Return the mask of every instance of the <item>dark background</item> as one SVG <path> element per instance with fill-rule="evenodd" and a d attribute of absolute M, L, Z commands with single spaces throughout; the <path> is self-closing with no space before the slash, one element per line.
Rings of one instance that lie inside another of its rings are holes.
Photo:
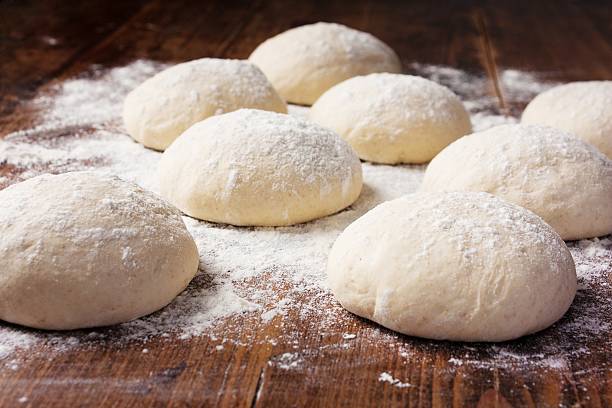
<path fill-rule="evenodd" d="M 180 62 L 204 56 L 246 58 L 257 45 L 270 36 L 295 26 L 318 21 L 334 21 L 370 32 L 389 44 L 400 56 L 404 64 L 414 61 L 447 65 L 488 75 L 495 80 L 497 66 L 549 72 L 559 80 L 612 79 L 612 3 L 608 1 L 335 1 L 188 1 L 132 0 L 116 1 L 94 0 L 73 1 L 51 0 L 47 1 L 0 1 L 0 136 L 12 130 L 10 116 L 19 101 L 32 96 L 37 89 L 56 78 L 76 74 L 91 64 L 110 66 L 121 65 L 138 58 Z M 493 90 L 503 101 L 502 91 L 496 85 Z"/>

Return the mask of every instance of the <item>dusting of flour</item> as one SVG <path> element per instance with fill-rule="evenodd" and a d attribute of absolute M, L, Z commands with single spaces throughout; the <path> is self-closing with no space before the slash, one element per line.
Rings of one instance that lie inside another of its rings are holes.
<path fill-rule="evenodd" d="M 188 288 L 169 306 L 149 316 L 112 328 L 60 333 L 47 333 L 4 324 L 0 328 L 0 361 L 10 369 L 18 369 L 18 360 L 34 345 L 44 345 L 47 352 L 57 352 L 74 347 L 95 347 L 106 342 L 146 342 L 153 338 L 186 339 L 195 336 L 207 336 L 218 343 L 215 350 L 222 351 L 226 343 L 250 345 L 255 342 L 284 343 L 296 349 L 268 362 L 284 369 L 295 369 L 307 364 L 311 354 L 299 348 L 301 338 L 308 333 L 333 337 L 332 346 L 341 349 L 355 348 L 356 340 L 385 346 L 406 361 L 421 350 L 446 348 L 450 367 L 527 367 L 535 365 L 554 370 L 564 370 L 575 356 L 609 352 L 612 342 L 609 338 L 611 307 L 609 278 L 612 259 L 612 240 L 605 238 L 569 243 L 577 265 L 580 289 L 570 312 L 552 328 L 517 342 L 487 345 L 450 344 L 409 338 L 368 323 L 356 324 L 357 320 L 338 305 L 325 287 L 324 279 L 327 256 L 333 241 L 347 225 L 379 203 L 415 191 L 422 180 L 424 166 L 388 166 L 363 163 L 364 189 L 359 199 L 351 206 L 338 214 L 298 226 L 275 228 L 242 228 L 204 222 L 184 216 L 184 221 L 195 239 L 200 253 L 200 271 Z M 158 191 L 156 171 L 160 153 L 144 148 L 126 135 L 120 120 L 121 104 L 128 91 L 166 66 L 142 59 L 123 67 L 104 70 L 95 67 L 83 76 L 57 84 L 28 104 L 36 113 L 36 126 L 8 135 L 0 144 L 0 164 L 11 172 L 0 172 L 0 187 L 47 172 L 58 173 L 75 170 L 92 169 L 131 180 L 150 190 Z M 477 131 L 499 124 L 517 122 L 514 117 L 501 115 L 485 78 L 449 67 L 414 64 L 409 67 L 411 73 L 427 77 L 451 88 L 465 101 Z M 506 105 L 523 105 L 538 93 L 554 84 L 540 81 L 534 74 L 507 69 L 499 74 Z M 383 371 L 378 381 L 398 387 L 411 386 Z M 277 328 L 264 337 L 243 328 L 267 325 Z M 290 114 L 305 116 L 307 108 L 290 106 Z M 337 337 L 338 326 L 348 331 Z"/>

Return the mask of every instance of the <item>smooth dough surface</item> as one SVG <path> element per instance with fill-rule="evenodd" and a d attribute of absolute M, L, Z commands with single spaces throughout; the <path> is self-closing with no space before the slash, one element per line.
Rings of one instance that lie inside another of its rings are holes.
<path fill-rule="evenodd" d="M 451 144 L 432 160 L 426 171 L 421 191 L 485 191 L 528 209 L 539 215 L 556 230 L 564 240 L 573 240 L 605 235 L 612 232 L 612 161 L 591 145 L 561 130 L 537 125 L 503 125 L 464 137 Z"/>
<path fill-rule="evenodd" d="M 538 124 L 547 125 L 567 131 L 594 145 L 608 157 L 612 159 L 612 81 L 587 81 L 570 83 L 553 88 L 540 94 L 529 103 L 523 113 L 521 121 L 528 124 Z"/>
<path fill-rule="evenodd" d="M 255 49 L 248 59 L 261 68 L 284 99 L 293 103 L 311 105 L 321 94 L 334 85 L 354 76 L 378 72 L 401 73 L 401 64 L 399 58 L 391 48 L 370 34 L 338 24 L 321 22 L 291 29 L 266 40 Z"/>
<path fill-rule="evenodd" d="M 348 142 L 363 160 L 387 164 L 428 162 L 447 145 L 460 137 L 471 132 L 470 117 L 459 98 L 449 89 L 432 81 L 420 77 L 398 74 L 378 73 L 348 79 L 325 92 L 310 109 L 310 119 L 337 132 Z"/>
<path fill-rule="evenodd" d="M 576 293 L 576 274 L 572 257 L 565 244 L 552 228 L 530 211 L 503 201 L 487 193 L 456 192 L 452 193 L 416 193 L 379 205 L 348 226 L 333 245 L 327 267 L 328 283 L 335 296 L 347 310 L 401 333 L 420 337 L 461 341 L 505 341 L 544 329 L 554 323 L 567 311 Z"/>
<path fill-rule="evenodd" d="M 287 113 L 287 107 L 260 69 L 246 60 L 229 60 L 209 58 L 204 58 L 173 66 L 148 79 L 128 94 L 124 102 L 123 117 L 125 126 L 129 134 L 137 141 L 148 147 L 159 150 L 164 150 L 184 131 L 192 125 L 208 117 L 244 108 L 251 108 L 267 110 L 283 113 Z"/>
<path fill-rule="evenodd" d="M 361 163 L 348 144 L 331 131 L 301 119 L 277 113 L 245 109 L 207 119 L 191 127 L 162 155 L 159 168 L 162 195 L 188 215 L 205 220 L 236 225 L 277 226 L 296 224 L 335 213 L 353 203 L 360 194 L 362 183 Z"/>
<path fill-rule="evenodd" d="M 34 328 L 62 330 L 111 325 L 128 321 L 153 312 L 167 305 L 185 288 L 197 271 L 199 259 L 197 248 L 182 219 L 180 212 L 157 196 L 120 179 L 91 172 L 76 172 L 59 175 L 42 175 L 11 186 L 0 192 L 0 319 Z"/>

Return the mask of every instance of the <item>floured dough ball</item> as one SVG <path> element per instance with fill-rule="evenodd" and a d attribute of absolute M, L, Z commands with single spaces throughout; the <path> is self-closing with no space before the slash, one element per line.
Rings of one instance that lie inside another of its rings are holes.
<path fill-rule="evenodd" d="M 159 150 L 164 150 L 184 131 L 195 123 L 211 116 L 244 108 L 254 108 L 284 113 L 288 112 L 285 104 L 259 68 L 247 61 L 204 58 L 173 66 L 148 79 L 128 94 L 124 102 L 123 117 L 127 131 L 136 140 L 148 147 Z"/>
<path fill-rule="evenodd" d="M 42 175 L 11 186 L 0 192 L 0 319 L 34 328 L 62 330 L 111 325 L 128 321 L 156 311 L 169 303 L 186 287 L 197 271 L 199 259 L 197 248 L 183 221 L 179 211 L 155 195 L 120 179 L 91 172 L 76 172 L 59 175 Z"/>
<path fill-rule="evenodd" d="M 299 223 L 332 214 L 350 205 L 359 196 L 362 185 L 362 174 L 360 161 L 347 143 L 331 131 L 292 116 L 256 110 L 241 110 L 210 118 L 191 127 L 163 154 L 160 164 L 160 181 L 162 195 L 188 215 L 205 220 L 236 225 L 281 226 Z"/>
<path fill-rule="evenodd" d="M 391 48 L 370 34 L 332 23 L 316 23 L 291 29 L 266 40 L 255 49 L 249 58 L 254 63 L 261 68 L 284 99 L 293 103 L 311 105 L 321 94 L 334 85 L 354 76 L 378 72 L 401 72 L 401 64 L 398 57 Z"/>
<path fill-rule="evenodd" d="M 521 121 L 526 123 L 547 125 L 570 132 L 595 146 L 612 160 L 612 81 L 587 81 L 570 83 L 553 88 L 539 95 L 531 101 L 524 111 Z"/>
<path fill-rule="evenodd" d="M 449 146 L 433 159 L 427 168 L 422 186 L 422 191 L 486 191 L 535 212 L 554 228 L 564 240 L 572 240 L 600 236 L 612 233 L 612 161 L 592 146 L 562 131 L 553 128 L 534 125 L 503 125 L 461 138 Z"/>
<path fill-rule="evenodd" d="M 447 88 L 427 79 L 406 75 L 381 73 L 351 78 L 333 87 L 323 94 L 311 108 L 310 119 L 337 132 L 352 146 L 361 159 L 377 163 L 393 164 L 400 163 L 422 163 L 430 161 L 434 156 L 450 143 L 471 131 L 470 117 L 459 98 Z"/>
<path fill-rule="evenodd" d="M 330 253 L 327 270 L 329 286 L 336 297 L 347 310 L 401 333 L 427 338 L 461 341 L 505 341 L 544 329 L 559 319 L 568 309 L 576 293 L 576 275 L 573 259 L 565 244 L 550 226 L 528 210 L 505 202 L 487 193 L 456 192 L 452 193 L 416 193 L 379 205 L 348 226 L 335 242 Z"/>

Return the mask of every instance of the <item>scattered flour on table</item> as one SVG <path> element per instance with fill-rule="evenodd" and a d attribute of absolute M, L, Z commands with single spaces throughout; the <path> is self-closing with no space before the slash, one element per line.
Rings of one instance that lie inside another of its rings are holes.
<path fill-rule="evenodd" d="M 221 343 L 215 348 L 220 353 L 230 345 L 246 345 L 256 342 L 281 343 L 299 351 L 304 336 L 326 337 L 328 344 L 319 349 L 347 349 L 358 343 L 351 340 L 358 336 L 361 343 L 383 344 L 405 361 L 421 349 L 449 348 L 449 344 L 408 338 L 371 324 L 356 326 L 355 319 L 336 303 L 324 285 L 325 269 L 328 252 L 335 239 L 348 224 L 379 203 L 415 191 L 421 182 L 425 166 L 389 166 L 364 163 L 364 189 L 359 199 L 351 206 L 338 214 L 297 226 L 277 228 L 242 228 L 198 221 L 188 217 L 183 217 L 200 250 L 201 270 L 186 291 L 167 307 L 149 316 L 111 328 L 60 333 L 35 331 L 6 324 L 0 326 L 0 361 L 10 368 L 19 366 L 14 358 L 22 350 L 40 342 L 50 354 L 75 347 L 93 347 L 104 342 L 120 343 L 165 338 L 171 339 L 205 335 Z M 140 60 L 123 67 L 105 70 L 95 67 L 81 77 L 56 84 L 28 104 L 37 117 L 36 126 L 8 135 L 0 144 L 0 163 L 12 169 L 11 176 L 0 176 L 0 187 L 47 172 L 57 173 L 86 169 L 95 169 L 133 181 L 150 190 L 157 191 L 157 163 L 161 155 L 136 143 L 123 131 L 120 116 L 123 99 L 129 90 L 166 66 L 155 62 Z M 454 344 L 448 361 L 453 366 L 472 365 L 487 369 L 502 366 L 525 367 L 536 365 L 553 369 L 564 369 L 571 357 L 596 352 L 589 346 L 597 341 L 609 350 L 612 344 L 609 338 L 611 308 L 609 302 L 611 289 L 608 283 L 612 258 L 612 241 L 608 238 L 572 242 L 570 248 L 576 261 L 581 289 L 569 313 L 551 329 L 518 342 L 489 345 Z M 479 131 L 498 124 L 516 122 L 515 118 L 500 113 L 486 78 L 450 67 L 414 64 L 409 67 L 410 73 L 427 77 L 448 86 L 461 96 L 472 116 L 474 128 Z M 555 84 L 539 80 L 534 74 L 513 70 L 499 72 L 505 102 L 510 106 L 525 104 L 536 94 Z M 306 363 L 312 354 L 295 351 L 269 361 L 281 368 L 290 369 Z M 383 372 L 378 380 L 401 388 L 410 386 Z M 264 338 L 245 328 L 266 325 L 276 328 Z M 305 116 L 309 108 L 290 105 L 290 115 Z"/>
<path fill-rule="evenodd" d="M 304 360 L 300 357 L 299 353 L 294 353 L 288 352 L 280 355 L 274 358 L 267 363 L 270 365 L 275 365 L 282 369 L 288 370 L 293 369 L 299 368 L 302 364 Z"/>
<path fill-rule="evenodd" d="M 394 378 L 391 374 L 386 372 L 382 372 L 379 376 L 378 381 L 388 383 L 396 387 L 401 388 L 411 387 L 413 385 L 412 384 L 405 382 L 403 382 L 398 379 Z"/>

